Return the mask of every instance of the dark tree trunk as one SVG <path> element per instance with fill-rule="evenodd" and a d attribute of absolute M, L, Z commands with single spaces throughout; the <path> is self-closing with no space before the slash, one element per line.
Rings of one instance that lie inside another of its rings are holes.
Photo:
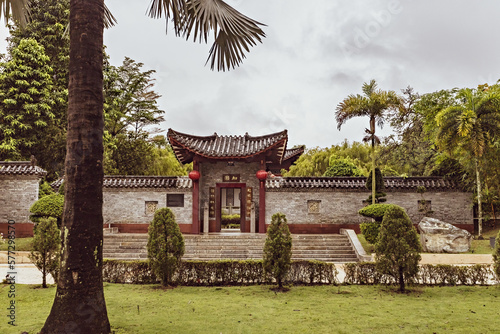
<path fill-rule="evenodd" d="M 103 155 L 103 105 L 102 84 L 103 42 L 103 0 L 70 0 L 70 52 L 67 149 L 65 168 L 65 201 L 62 226 L 62 254 L 60 272 L 55 299 L 52 308 L 41 333 L 88 333 L 97 334 L 111 332 L 103 292 L 102 269 L 102 249 L 103 227 L 102 209 Z"/>
<path fill-rule="evenodd" d="M 45 254 L 42 254 L 42 288 L 47 288 L 46 279 L 46 258 Z"/>
<path fill-rule="evenodd" d="M 401 266 L 399 269 L 399 280 L 400 292 L 405 292 L 405 283 L 404 278 L 403 269 Z"/>

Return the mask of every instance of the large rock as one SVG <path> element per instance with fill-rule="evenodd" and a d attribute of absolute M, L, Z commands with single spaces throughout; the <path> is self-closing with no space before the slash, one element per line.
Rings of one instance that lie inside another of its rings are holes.
<path fill-rule="evenodd" d="M 422 246 L 425 252 L 440 253 L 453 253 L 466 252 L 470 249 L 472 236 L 468 231 L 458 228 L 453 225 L 434 218 L 424 217 L 419 224 L 420 237 Z"/>

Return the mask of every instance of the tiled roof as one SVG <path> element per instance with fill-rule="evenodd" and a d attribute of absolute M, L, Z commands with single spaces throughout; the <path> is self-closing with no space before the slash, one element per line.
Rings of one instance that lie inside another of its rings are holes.
<path fill-rule="evenodd" d="M 287 160 L 292 158 L 297 157 L 297 158 L 304 153 L 305 147 L 306 146 L 301 146 L 299 147 L 294 148 L 290 149 L 287 149 L 285 152 L 283 160 Z"/>
<path fill-rule="evenodd" d="M 366 187 L 366 177 L 287 177 L 285 178 L 277 177 L 267 179 L 266 184 L 266 188 L 270 189 L 287 188 L 306 188 L 350 190 L 365 191 L 369 191 Z M 417 187 L 423 186 L 430 191 L 450 191 L 459 190 L 458 186 L 452 181 L 444 179 L 440 177 L 411 177 L 407 178 L 397 177 L 384 177 L 385 191 L 397 191 L 412 190 L 416 191 Z"/>
<path fill-rule="evenodd" d="M 30 161 L 11 161 L 13 162 L 0 161 L 0 175 L 35 175 L 41 177 L 45 176 L 48 173 L 43 169 L 34 165 L 32 165 Z"/>
<path fill-rule="evenodd" d="M 217 159 L 241 159 L 251 157 L 276 147 L 277 151 L 275 157 L 277 162 L 281 162 L 285 152 L 288 137 L 287 130 L 280 132 L 263 136 L 254 137 L 247 134 L 243 136 L 220 136 L 215 133 L 210 136 L 196 136 L 185 134 L 169 129 L 167 134 L 171 145 L 179 161 L 184 164 L 193 161 L 194 156 L 197 155 L 208 158 Z"/>
<path fill-rule="evenodd" d="M 175 188 L 180 189 L 192 187 L 192 181 L 187 177 L 179 177 L 175 176 L 171 177 L 165 176 L 105 176 L 103 182 L 103 188 Z M 53 189 L 58 189 L 62 183 L 64 179 L 58 179 L 51 184 Z"/>

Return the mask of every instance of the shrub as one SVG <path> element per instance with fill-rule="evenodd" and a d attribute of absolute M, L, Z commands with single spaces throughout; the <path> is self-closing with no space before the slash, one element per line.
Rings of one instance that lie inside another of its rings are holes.
<path fill-rule="evenodd" d="M 379 203 L 387 201 L 384 197 L 387 195 L 383 192 L 385 189 L 384 183 L 383 176 L 379 168 L 375 168 L 375 193 L 376 191 L 375 198 L 375 203 Z M 372 171 L 370 171 L 366 181 L 366 188 L 371 191 L 372 189 Z M 371 193 L 366 201 L 368 203 L 372 203 L 372 195 Z"/>
<path fill-rule="evenodd" d="M 410 219 L 403 208 L 394 205 L 386 211 L 382 221 L 377 241 L 375 245 L 376 261 L 376 267 L 379 272 L 393 277 L 398 284 L 401 292 L 405 292 L 405 283 L 413 280 L 418 272 L 418 264 L 421 258 L 420 253 L 422 249 L 417 233 Z"/>
<path fill-rule="evenodd" d="M 384 215 L 388 209 L 396 205 L 392 204 L 371 204 L 359 210 L 358 213 L 359 214 L 366 217 L 376 219 L 374 220 L 381 223 L 384 216 Z"/>
<path fill-rule="evenodd" d="M 54 192 L 51 186 L 50 185 L 47 181 L 41 181 L 39 185 L 39 195 L 38 197 L 39 199 L 48 195 L 54 194 Z"/>
<path fill-rule="evenodd" d="M 184 244 L 184 239 L 177 224 L 173 213 L 170 208 L 161 208 L 155 212 L 154 218 L 149 227 L 149 236 L 147 245 L 148 257 L 152 271 L 159 277 L 163 286 L 166 286 L 172 283 L 174 275 L 179 267 L 181 258 L 184 254 L 185 247 Z"/>
<path fill-rule="evenodd" d="M 267 236 L 264 247 L 263 258 L 264 271 L 272 275 L 278 284 L 279 289 L 283 289 L 283 280 L 290 268 L 291 262 L 291 258 L 292 238 L 287 224 L 287 220 L 285 215 L 281 213 L 275 213 L 272 217 L 271 224 L 267 232 Z"/>
<path fill-rule="evenodd" d="M 57 194 L 51 194 L 43 197 L 38 200 L 31 206 L 30 211 L 33 215 L 30 215 L 30 220 L 38 224 L 41 218 L 47 218 L 51 217 L 57 219 L 57 224 L 60 228 L 64 204 L 64 196 Z"/>
<path fill-rule="evenodd" d="M 371 244 L 375 244 L 377 240 L 380 228 L 380 222 L 375 221 L 372 221 L 368 222 L 364 222 L 360 224 L 361 233 L 364 235 L 366 241 Z"/>
<path fill-rule="evenodd" d="M 240 221 L 240 216 L 239 214 L 227 215 L 223 214 L 222 216 L 221 214 L 221 225 L 226 228 L 228 228 L 239 227 Z"/>
<path fill-rule="evenodd" d="M 30 254 L 29 257 L 34 264 L 42 273 L 42 287 L 47 288 L 46 279 L 47 273 L 51 273 L 55 281 L 57 282 L 58 276 L 58 270 L 60 255 L 60 248 L 61 244 L 60 231 L 57 226 L 57 219 L 50 217 L 52 218 L 40 218 L 39 222 L 34 230 L 34 235 L 32 243 L 33 249 Z"/>
<path fill-rule="evenodd" d="M 330 165 L 323 175 L 327 177 L 340 177 L 363 176 L 363 174 L 353 162 L 351 158 L 340 158 L 336 157 L 336 158 L 330 160 Z"/>

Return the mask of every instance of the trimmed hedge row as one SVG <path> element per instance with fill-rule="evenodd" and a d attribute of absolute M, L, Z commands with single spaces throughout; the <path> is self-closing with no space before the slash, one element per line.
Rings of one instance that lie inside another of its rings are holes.
<path fill-rule="evenodd" d="M 262 260 L 248 260 L 242 261 L 226 260 L 218 261 L 182 261 L 178 273 L 174 279 L 177 284 L 185 286 L 210 286 L 233 285 L 270 284 L 274 282 L 271 276 L 264 273 Z M 103 281 L 113 283 L 150 284 L 158 283 L 159 281 L 150 268 L 147 260 L 134 261 L 110 260 L 106 258 L 103 263 Z M 338 272 L 334 264 L 317 261 L 292 261 L 292 266 L 285 280 L 286 283 L 313 285 L 314 284 L 336 284 Z"/>
<path fill-rule="evenodd" d="M 490 265 L 457 266 L 451 265 L 434 265 L 426 264 L 420 266 L 418 275 L 413 283 L 429 285 L 486 285 L 494 275 Z M 345 276 L 344 282 L 348 284 L 395 284 L 394 278 L 378 273 L 375 267 L 375 263 L 367 262 L 363 263 L 350 263 L 344 264 Z"/>

